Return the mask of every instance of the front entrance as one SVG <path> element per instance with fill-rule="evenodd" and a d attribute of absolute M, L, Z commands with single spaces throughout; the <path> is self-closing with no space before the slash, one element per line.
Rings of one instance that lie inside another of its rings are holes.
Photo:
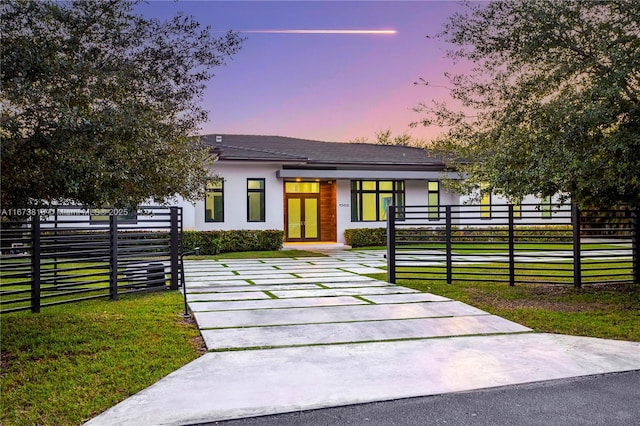
<path fill-rule="evenodd" d="M 328 181 L 316 180 L 312 181 L 284 181 L 284 214 L 285 242 L 336 242 L 336 186 L 335 181 Z"/>
<path fill-rule="evenodd" d="M 285 240 L 291 242 L 320 241 L 320 182 L 285 182 Z"/>
<path fill-rule="evenodd" d="M 320 241 L 319 222 L 319 194 L 289 194 L 287 197 L 287 241 Z"/>

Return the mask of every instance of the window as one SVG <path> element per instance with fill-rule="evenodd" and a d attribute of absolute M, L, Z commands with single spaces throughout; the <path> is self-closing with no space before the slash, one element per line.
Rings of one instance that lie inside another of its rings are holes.
<path fill-rule="evenodd" d="M 247 222 L 265 222 L 265 179 L 247 179 Z"/>
<path fill-rule="evenodd" d="M 551 196 L 546 196 L 542 198 L 540 209 L 541 207 L 541 212 L 542 218 L 551 218 L 552 216 L 552 203 Z"/>
<path fill-rule="evenodd" d="M 320 182 L 285 182 L 285 193 L 320 193 Z"/>
<path fill-rule="evenodd" d="M 439 189 L 439 181 L 427 181 L 427 192 L 428 212 L 428 216 L 429 220 L 437 220 L 440 218 L 439 211 L 440 198 Z"/>
<path fill-rule="evenodd" d="M 387 207 L 390 205 L 404 205 L 404 181 L 359 181 L 351 181 L 351 209 L 353 222 L 374 221 L 382 221 L 387 219 Z"/>
<path fill-rule="evenodd" d="M 224 196 L 223 181 L 220 180 L 216 182 L 209 182 L 206 187 L 205 204 L 205 222 L 224 222 Z"/>

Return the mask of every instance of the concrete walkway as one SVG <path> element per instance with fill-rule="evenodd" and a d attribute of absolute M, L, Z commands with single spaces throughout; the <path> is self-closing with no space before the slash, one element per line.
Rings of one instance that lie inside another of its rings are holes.
<path fill-rule="evenodd" d="M 383 251 L 330 252 L 328 257 L 281 259 L 210 261 L 191 261 L 185 265 L 188 301 L 210 352 L 90 421 L 87 425 L 186 425 L 238 418 L 471 390 L 557 379 L 640 369 L 640 343 L 535 333 L 528 328 L 456 301 L 375 280 L 360 274 L 383 273 Z"/>

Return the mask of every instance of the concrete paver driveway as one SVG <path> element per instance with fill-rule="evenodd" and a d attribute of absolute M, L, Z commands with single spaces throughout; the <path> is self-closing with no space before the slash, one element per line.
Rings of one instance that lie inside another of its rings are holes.
<path fill-rule="evenodd" d="M 137 424 L 156 425 L 180 425 L 366 402 L 430 395 L 577 376 L 640 369 L 640 344 L 598 339 L 536 333 L 525 327 L 459 302 L 395 285 L 361 275 L 380 273 L 386 264 L 380 251 L 329 252 L 327 257 L 255 260 L 190 261 L 185 264 L 188 302 L 210 352 L 87 423 L 93 425 Z"/>

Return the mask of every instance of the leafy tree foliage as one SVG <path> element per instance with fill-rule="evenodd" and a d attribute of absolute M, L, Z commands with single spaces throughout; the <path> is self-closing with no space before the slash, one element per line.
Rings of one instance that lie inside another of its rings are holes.
<path fill-rule="evenodd" d="M 376 139 L 376 143 L 380 145 L 410 146 L 413 143 L 411 136 L 405 133 L 397 136 L 392 136 L 392 131 L 388 129 L 384 131 L 379 131 L 375 133 Z"/>
<path fill-rule="evenodd" d="M 421 146 L 425 144 L 424 140 L 414 138 L 410 135 L 405 133 L 399 135 L 393 136 L 392 131 L 389 129 L 385 130 L 382 130 L 375 133 L 375 139 L 374 143 L 380 145 L 410 146 Z M 354 143 L 368 143 L 368 139 L 365 137 L 357 137 L 350 141 Z"/>
<path fill-rule="evenodd" d="M 199 197 L 205 186 L 210 155 L 193 137 L 208 114 L 198 104 L 206 81 L 213 76 L 212 70 L 238 51 L 242 40 L 237 34 L 230 32 L 220 37 L 213 37 L 209 28 L 203 28 L 191 17 L 179 15 L 168 21 L 148 19 L 134 13 L 137 0 L 76 1 L 64 2 L 51 1 L 5 0 L 1 4 L 1 95 L 0 136 L 2 140 L 2 203 L 6 206 L 20 207 L 55 202 L 72 202 L 90 206 L 133 206 L 150 199 L 161 202 L 178 194 L 188 199 Z"/>
<path fill-rule="evenodd" d="M 426 113 L 421 124 L 446 126 L 447 130 L 432 146 L 434 152 L 443 156 L 469 179 L 457 186 L 459 190 L 469 193 L 484 184 L 487 190 L 518 200 L 529 194 L 548 196 L 559 192 L 581 203 L 600 206 L 622 203 L 640 206 L 640 2 L 632 0 L 598 1 L 506 0 L 468 6 L 467 11 L 452 16 L 438 36 L 455 46 L 447 55 L 464 66 L 470 65 L 468 73 L 448 74 L 452 98 L 459 108 L 454 109 L 442 103 L 421 104 L 417 109 Z"/>

